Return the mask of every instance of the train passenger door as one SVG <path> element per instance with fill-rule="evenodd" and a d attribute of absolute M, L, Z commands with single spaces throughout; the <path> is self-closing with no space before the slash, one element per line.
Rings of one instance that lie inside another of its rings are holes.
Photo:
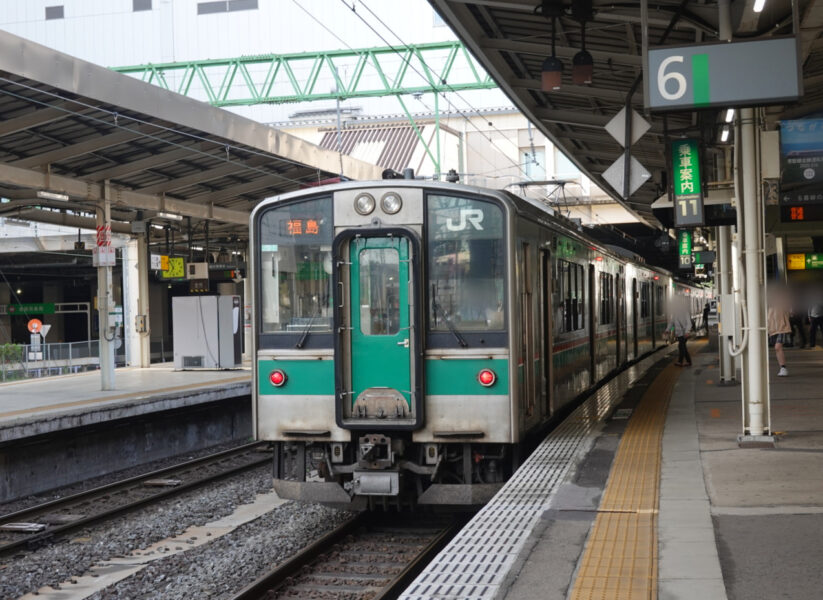
<path fill-rule="evenodd" d="M 631 299 L 632 326 L 633 332 L 633 355 L 635 359 L 637 359 L 639 350 L 638 341 L 638 328 L 639 324 L 638 317 L 638 293 L 637 278 L 632 278 Z"/>
<path fill-rule="evenodd" d="M 348 331 L 347 336 L 340 332 L 335 349 L 335 360 L 339 365 L 338 382 L 345 382 L 338 412 L 338 421 L 353 428 L 383 426 L 392 427 L 417 425 L 421 417 L 419 391 L 420 375 L 416 357 L 418 350 L 414 273 L 416 262 L 412 240 L 406 235 L 394 232 L 390 234 L 358 235 L 350 240 L 348 246 L 348 278 L 341 269 L 335 294 L 338 307 L 347 307 L 348 328 L 343 320 L 342 331 Z"/>
<path fill-rule="evenodd" d="M 530 243 L 523 242 L 521 248 L 521 259 L 520 263 L 523 275 L 521 280 L 522 284 L 521 303 L 521 332 L 522 336 L 521 357 L 523 364 L 523 384 L 521 402 L 525 402 L 526 418 L 532 417 L 535 411 L 537 388 L 535 384 L 535 346 L 534 342 L 535 336 L 533 301 L 532 278 L 531 268 L 533 263 L 530 254 Z"/>
<path fill-rule="evenodd" d="M 595 295 L 595 266 L 590 263 L 588 275 L 588 310 L 589 314 L 588 323 L 589 327 L 590 373 L 590 385 L 594 385 L 596 378 L 595 366 L 596 364 L 596 348 L 597 338 L 596 331 L 595 308 L 596 304 Z"/>
<path fill-rule="evenodd" d="M 616 297 L 615 307 L 616 305 L 615 323 L 616 331 L 615 335 L 616 353 L 616 363 L 619 367 L 621 363 L 621 345 L 625 337 L 624 326 L 625 326 L 624 301 L 624 292 L 622 279 L 618 273 L 615 277 L 615 284 L 614 293 Z"/>
<path fill-rule="evenodd" d="M 549 416 L 553 413 L 552 398 L 553 385 L 552 380 L 552 365 L 553 327 L 552 318 L 553 307 L 556 300 L 553 296 L 551 256 L 550 251 L 543 249 L 540 253 L 541 275 L 541 300 L 540 305 L 542 309 L 542 345 L 541 349 L 542 363 L 542 390 L 544 406 L 543 411 L 544 416 Z"/>

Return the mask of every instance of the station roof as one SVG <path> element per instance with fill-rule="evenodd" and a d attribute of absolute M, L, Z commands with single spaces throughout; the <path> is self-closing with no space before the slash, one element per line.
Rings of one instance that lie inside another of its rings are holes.
<path fill-rule="evenodd" d="M 113 230 L 127 232 L 140 211 L 146 220 L 161 212 L 215 222 L 213 231 L 231 231 L 245 239 L 250 211 L 260 199 L 320 183 L 340 175 L 350 179 L 376 179 L 381 177 L 381 168 L 319 147 L 265 125 L 48 48 L 0 30 L 0 195 L 12 201 L 0 205 L 0 214 L 94 228 L 94 207 L 107 193 L 111 199 Z M 44 191 L 59 194 L 50 199 L 37 196 Z"/>
<path fill-rule="evenodd" d="M 581 50 L 582 36 L 581 23 L 572 16 L 572 0 L 558 0 L 563 6 L 563 14 L 557 21 L 556 56 L 566 64 L 561 88 L 548 93 L 541 91 L 541 63 L 551 54 L 551 22 L 544 15 L 542 0 L 428 0 L 524 114 L 580 167 L 589 177 L 649 225 L 659 226 L 649 207 L 665 190 L 663 173 L 666 167 L 664 134 L 693 137 L 711 142 L 717 138 L 719 110 L 646 115 L 643 104 L 641 2 L 592 1 L 593 15 L 585 30 L 585 47 L 594 59 L 594 73 L 591 85 L 570 84 L 571 59 Z M 718 41 L 718 3 L 702 3 L 686 0 L 648 2 L 648 46 L 682 46 Z M 823 108 L 823 55 L 820 35 L 823 28 L 823 0 L 799 0 L 797 9 L 800 26 L 799 49 L 805 92 L 801 102 L 767 109 L 767 119 L 797 118 Z M 622 146 L 603 128 L 625 105 L 628 92 L 635 86 L 630 105 L 650 122 L 652 128 L 631 147 L 631 153 L 652 175 L 627 201 L 602 178 L 603 173 L 623 152 Z M 767 0 L 766 8 L 760 14 L 752 12 L 753 0 L 735 0 L 731 3 L 731 26 L 736 42 L 792 33 L 792 8 L 789 0 Z"/>

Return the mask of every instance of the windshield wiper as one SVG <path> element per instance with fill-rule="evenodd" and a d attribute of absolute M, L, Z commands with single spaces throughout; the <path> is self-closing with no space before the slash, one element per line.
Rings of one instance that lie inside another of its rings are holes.
<path fill-rule="evenodd" d="M 433 306 L 436 312 L 440 313 L 449 330 L 458 342 L 460 346 L 464 348 L 469 347 L 466 341 L 458 331 L 444 311 L 436 301 L 432 299 Z"/>
<path fill-rule="evenodd" d="M 312 326 L 316 319 L 320 314 L 320 310 L 319 307 L 312 316 L 304 329 L 300 338 L 298 342 L 296 343 L 295 348 L 302 349 L 307 338 L 309 334 L 311 326 Z"/>

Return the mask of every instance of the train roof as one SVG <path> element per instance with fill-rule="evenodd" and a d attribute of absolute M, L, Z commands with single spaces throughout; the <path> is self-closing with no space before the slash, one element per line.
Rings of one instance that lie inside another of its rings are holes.
<path fill-rule="evenodd" d="M 631 262 L 653 271 L 673 276 L 674 274 L 663 268 L 646 264 L 638 255 L 621 247 L 601 243 L 586 234 L 579 224 L 558 214 L 552 207 L 536 199 L 519 196 L 507 190 L 486 188 L 458 183 L 416 179 L 381 179 L 383 180 L 352 181 L 330 184 L 288 193 L 272 198 L 267 199 L 257 205 L 253 211 L 251 218 L 259 211 L 273 202 L 297 198 L 313 192 L 320 193 L 357 188 L 371 188 L 388 187 L 411 188 L 422 187 L 445 192 L 492 197 L 507 203 L 518 214 L 553 226 L 565 235 L 576 238 L 580 241 L 607 254 L 613 259 L 624 263 Z"/>

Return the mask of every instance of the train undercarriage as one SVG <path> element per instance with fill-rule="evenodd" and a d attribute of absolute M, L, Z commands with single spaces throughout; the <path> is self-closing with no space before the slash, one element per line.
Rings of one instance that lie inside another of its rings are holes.
<path fill-rule="evenodd" d="M 274 442 L 274 488 L 280 497 L 315 502 L 353 509 L 426 505 L 482 505 L 491 498 L 516 469 L 519 457 L 516 446 L 501 444 L 465 443 L 416 443 L 401 434 L 393 436 L 383 433 L 364 433 L 357 436 L 355 442 Z"/>

